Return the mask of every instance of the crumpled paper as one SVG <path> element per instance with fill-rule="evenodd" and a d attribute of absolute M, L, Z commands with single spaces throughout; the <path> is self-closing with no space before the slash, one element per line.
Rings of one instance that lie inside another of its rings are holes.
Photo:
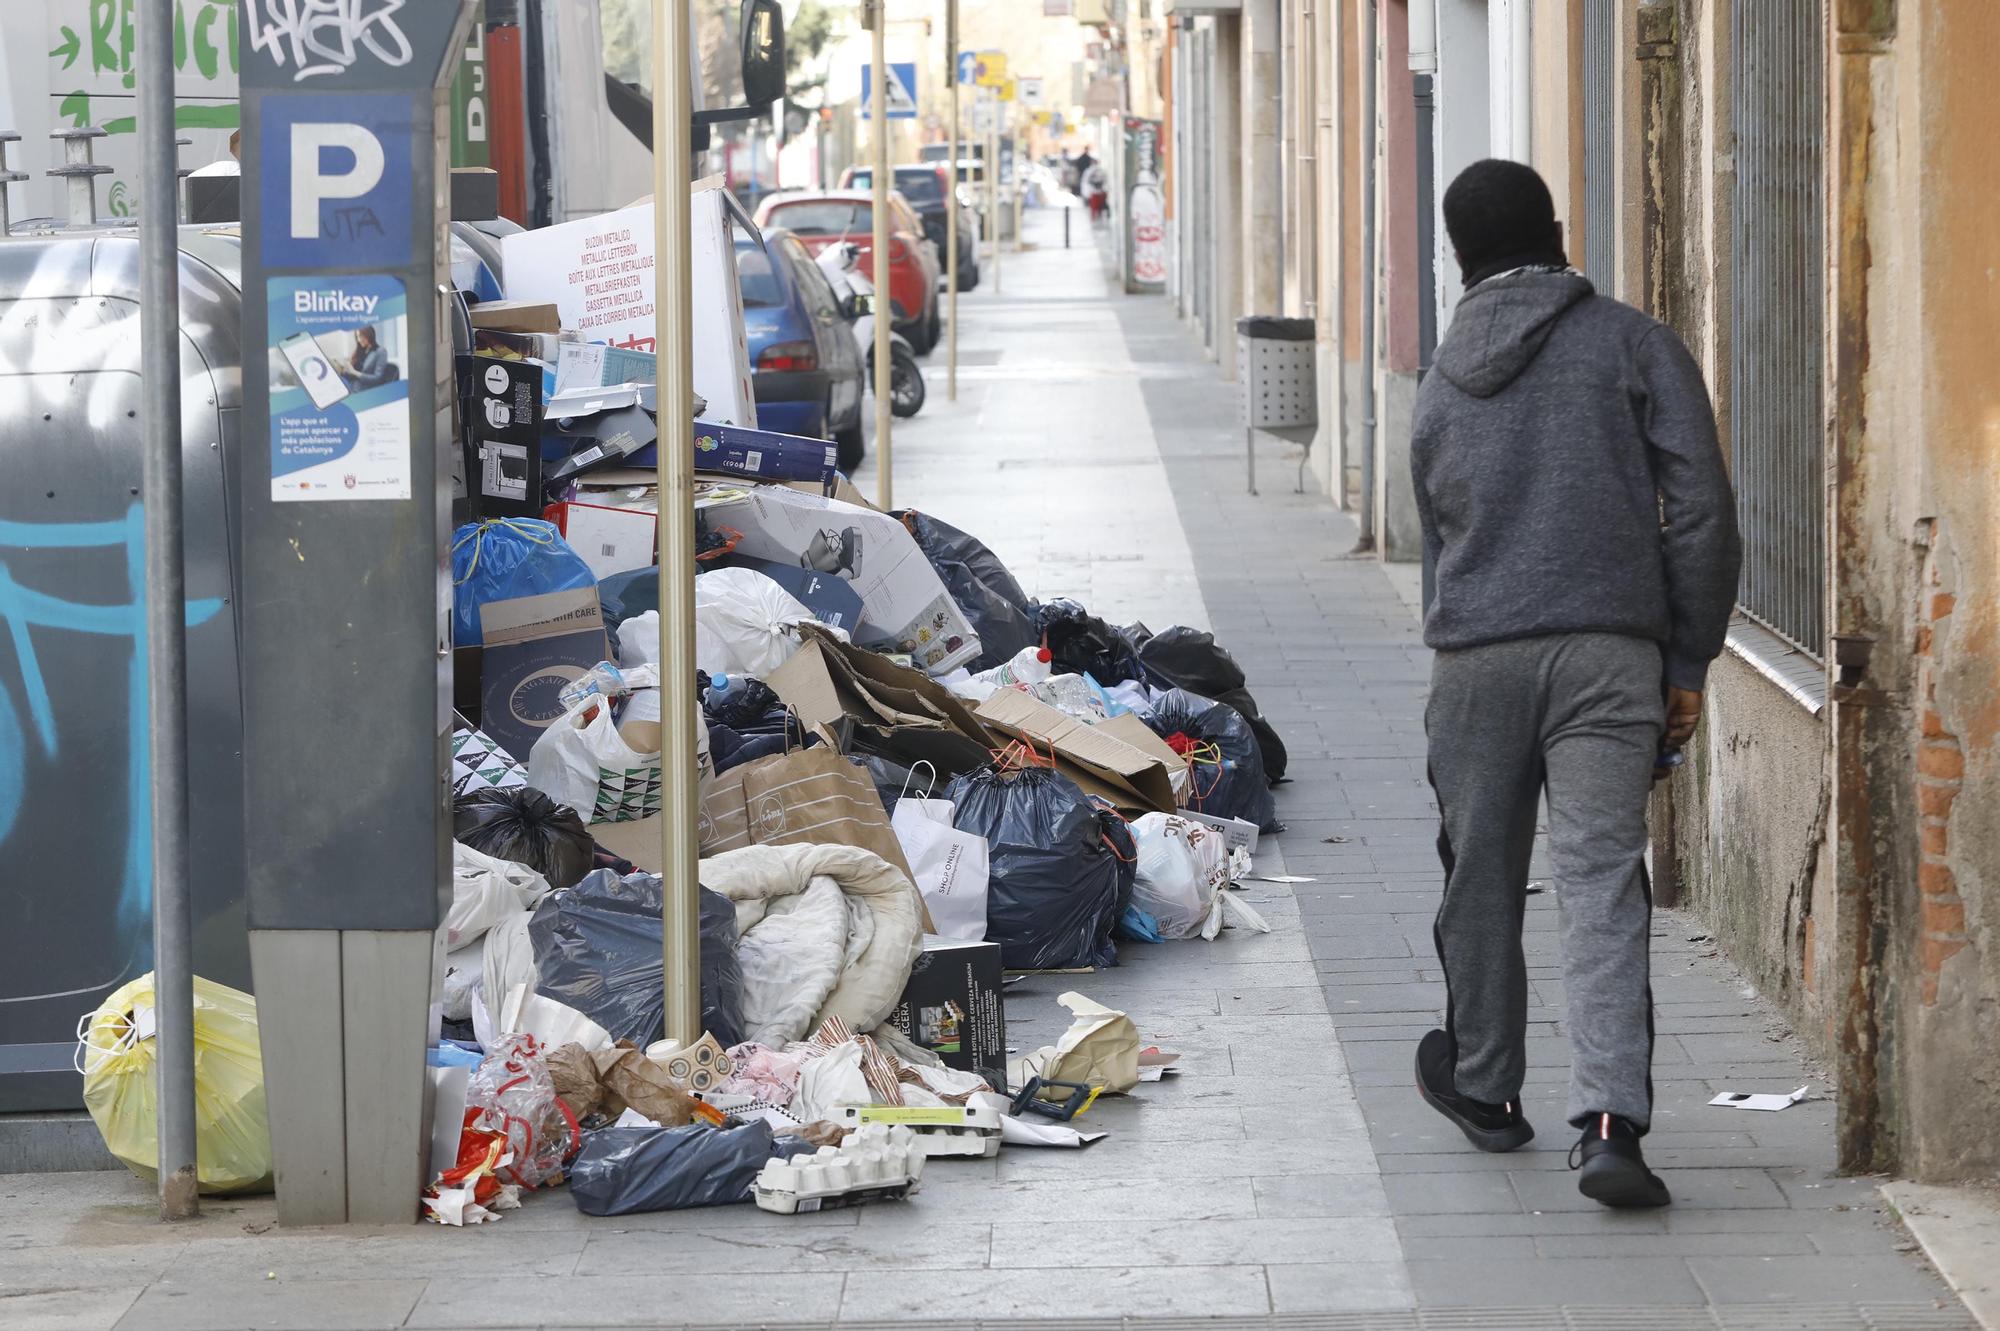
<path fill-rule="evenodd" d="M 668 1127 L 684 1126 L 694 1119 L 694 1098 L 669 1076 L 666 1068 L 630 1044 L 592 1051 L 571 1042 L 544 1056 L 558 1096 L 579 1121 L 596 1112 L 615 1119 L 631 1107 L 653 1123 Z"/>
<path fill-rule="evenodd" d="M 1010 1070 L 1010 1080 L 1018 1087 L 1036 1075 L 1046 1080 L 1088 1084 L 1110 1094 L 1125 1094 L 1138 1084 L 1140 1039 L 1136 1027 L 1127 1014 L 1099 1004 L 1078 993 L 1071 992 L 1060 995 L 1058 1001 L 1073 1013 L 1073 1022 L 1054 1047 L 1045 1047 L 1018 1059 Z"/>

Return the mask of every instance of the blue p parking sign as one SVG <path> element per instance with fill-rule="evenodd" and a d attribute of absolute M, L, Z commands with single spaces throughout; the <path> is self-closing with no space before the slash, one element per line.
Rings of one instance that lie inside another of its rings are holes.
<path fill-rule="evenodd" d="M 398 269 L 412 263 L 415 245 L 411 202 L 412 160 L 417 138 L 416 105 L 408 96 L 351 94 L 343 96 L 294 96 L 274 98 L 267 103 L 261 139 L 262 262 L 268 269 Z"/>

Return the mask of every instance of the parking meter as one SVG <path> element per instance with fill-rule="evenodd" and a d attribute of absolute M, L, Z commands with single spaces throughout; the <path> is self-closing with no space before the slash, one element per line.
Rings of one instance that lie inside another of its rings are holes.
<path fill-rule="evenodd" d="M 454 392 L 448 317 L 449 81 L 469 29 L 474 0 L 303 7 L 285 0 L 241 0 L 244 322 L 240 585 L 247 910 L 281 1224 L 385 1223 L 417 1219 L 430 1127 L 425 1051 L 436 1035 L 433 947 L 450 885 L 450 475 Z"/>

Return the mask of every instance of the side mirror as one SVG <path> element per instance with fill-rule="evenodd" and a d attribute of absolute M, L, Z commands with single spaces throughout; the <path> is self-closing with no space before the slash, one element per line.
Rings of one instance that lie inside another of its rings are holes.
<path fill-rule="evenodd" d="M 868 294 L 855 294 L 848 298 L 850 310 L 849 317 L 854 318 L 873 313 L 875 297 Z"/>
<path fill-rule="evenodd" d="M 783 12 L 777 0 L 745 0 L 741 23 L 741 74 L 745 106 L 760 109 L 785 95 L 785 48 Z"/>

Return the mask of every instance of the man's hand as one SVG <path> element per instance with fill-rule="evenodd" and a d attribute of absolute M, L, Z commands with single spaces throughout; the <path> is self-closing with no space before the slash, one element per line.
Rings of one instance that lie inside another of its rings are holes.
<path fill-rule="evenodd" d="M 1691 739 L 1700 717 L 1703 696 L 1700 691 L 1669 687 L 1667 695 L 1664 743 L 1669 750 L 1679 750 Z"/>

